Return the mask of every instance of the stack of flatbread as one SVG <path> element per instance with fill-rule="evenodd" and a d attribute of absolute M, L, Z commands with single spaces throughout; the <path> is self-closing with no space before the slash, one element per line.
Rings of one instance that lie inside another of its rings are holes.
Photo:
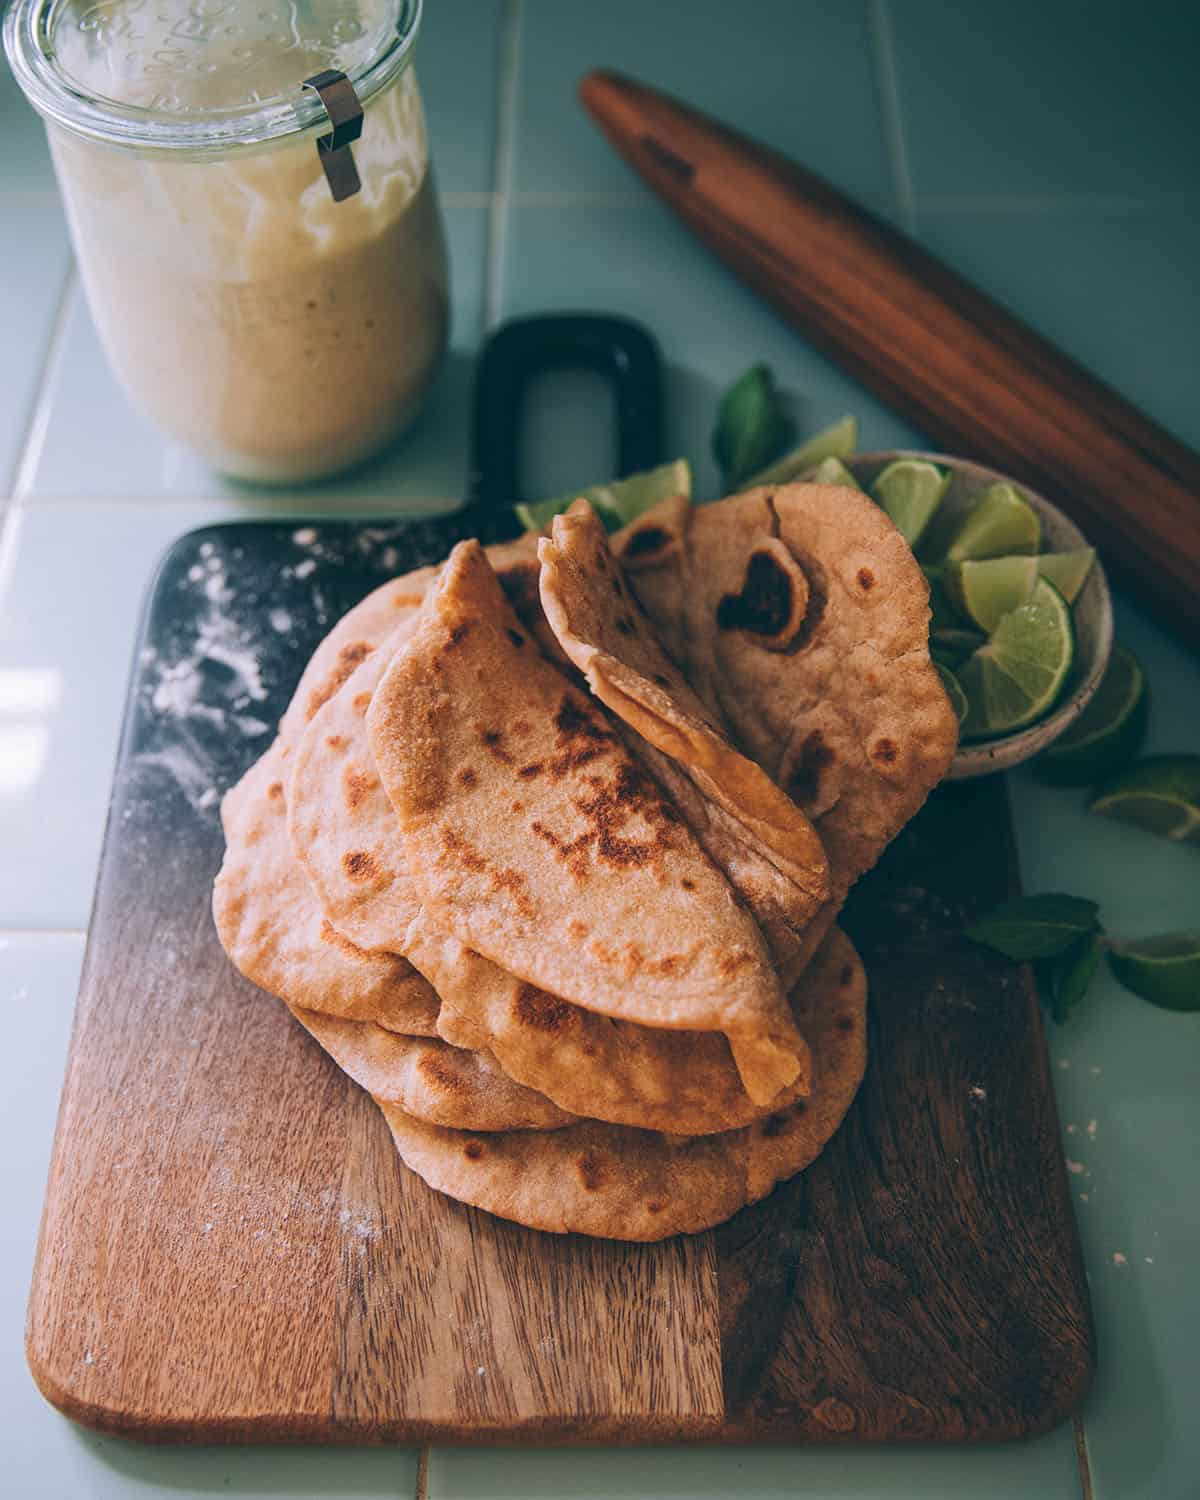
<path fill-rule="evenodd" d="M 442 565 L 388 582 L 344 617 L 311 658 L 271 748 L 223 801 L 227 853 L 213 894 L 217 930 L 235 965 L 280 999 L 336 1062 L 379 1103 L 404 1163 L 442 1193 L 534 1228 L 643 1241 L 705 1229 L 811 1163 L 844 1118 L 865 1069 L 865 974 L 853 946 L 834 924 L 847 892 L 945 774 L 956 744 L 956 720 L 928 654 L 928 589 L 908 547 L 881 509 L 850 489 L 795 485 L 752 491 L 702 508 L 668 500 L 611 539 L 585 500 L 554 520 L 550 534 L 491 549 L 464 541 Z"/>

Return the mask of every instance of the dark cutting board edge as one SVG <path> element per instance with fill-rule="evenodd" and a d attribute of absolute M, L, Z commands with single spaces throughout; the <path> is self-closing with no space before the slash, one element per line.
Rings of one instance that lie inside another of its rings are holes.
<path fill-rule="evenodd" d="M 845 920 L 871 975 L 869 1073 L 843 1128 L 809 1170 L 711 1233 L 649 1247 L 540 1235 L 440 1198 L 399 1165 L 378 1112 L 273 1002 L 232 973 L 212 930 L 208 896 L 222 846 L 214 799 L 265 746 L 300 669 L 320 634 L 362 594 L 394 573 L 440 557 L 463 532 L 456 517 L 422 524 L 251 522 L 205 528 L 178 540 L 156 574 L 139 633 L 31 1291 L 26 1352 L 39 1389 L 69 1417 L 103 1432 L 151 1441 L 536 1442 L 978 1441 L 1032 1436 L 1067 1417 L 1086 1395 L 1095 1363 L 1094 1332 L 1037 1002 L 1029 977 L 961 940 L 962 924 L 1017 886 L 1005 785 L 999 777 L 942 787 L 854 893 Z M 235 706 L 245 682 L 210 658 L 199 691 L 200 716 L 176 717 L 153 700 L 208 616 L 255 643 L 263 697 Z M 202 718 L 208 708 L 225 716 L 221 733 Z"/>

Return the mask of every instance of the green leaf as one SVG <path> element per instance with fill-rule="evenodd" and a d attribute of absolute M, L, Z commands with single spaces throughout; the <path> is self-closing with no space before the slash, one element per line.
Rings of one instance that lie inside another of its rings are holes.
<path fill-rule="evenodd" d="M 1063 953 L 1056 957 L 1040 960 L 1036 965 L 1039 993 L 1057 1024 L 1063 1024 L 1074 1007 L 1084 996 L 1095 974 L 1104 944 L 1098 932 L 1093 932 L 1077 940 Z"/>
<path fill-rule="evenodd" d="M 1097 902 L 1062 894 L 1049 894 L 1016 898 L 1004 903 L 965 931 L 969 939 L 1017 961 L 1047 958 L 1063 954 L 1084 935 L 1099 930 Z"/>
<path fill-rule="evenodd" d="M 751 367 L 729 389 L 720 401 L 712 442 L 713 452 L 723 472 L 726 488 L 736 489 L 751 475 L 778 455 L 792 438 L 795 427 L 782 408 L 769 366 L 760 363 Z"/>

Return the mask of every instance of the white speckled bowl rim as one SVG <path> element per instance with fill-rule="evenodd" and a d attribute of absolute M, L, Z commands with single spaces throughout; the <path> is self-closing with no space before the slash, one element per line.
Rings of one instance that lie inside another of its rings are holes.
<path fill-rule="evenodd" d="M 1111 653 L 1113 634 L 1112 597 L 1098 557 L 1072 609 L 1076 646 L 1075 660 L 1068 689 L 1059 706 L 1047 717 L 1021 731 L 999 739 L 962 746 L 956 754 L 946 779 L 954 781 L 1007 770 L 1033 757 L 1060 736 L 1079 717 L 1099 685 Z M 925 459 L 952 471 L 953 477 L 939 515 L 951 515 L 964 508 L 983 490 L 997 482 L 1012 483 L 1037 511 L 1042 527 L 1042 551 L 1072 550 L 1089 545 L 1087 539 L 1065 514 L 1028 485 L 978 463 L 938 453 L 907 450 L 863 452 L 845 460 L 846 467 L 866 488 L 886 465 L 899 458 Z"/>

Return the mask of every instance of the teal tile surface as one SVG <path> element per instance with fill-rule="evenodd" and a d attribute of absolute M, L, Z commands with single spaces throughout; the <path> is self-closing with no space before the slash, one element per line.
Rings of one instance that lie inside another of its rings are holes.
<path fill-rule="evenodd" d="M 479 193 L 491 191 L 499 70 L 499 56 L 504 0 L 427 0 L 415 61 L 442 192 Z"/>
<path fill-rule="evenodd" d="M 907 446 L 920 441 L 918 435 L 779 320 L 766 304 L 738 284 L 661 206 L 649 199 L 563 206 L 520 204 L 511 212 L 505 261 L 503 309 L 505 317 L 549 310 L 603 311 L 629 315 L 646 323 L 657 336 L 668 374 L 667 447 L 669 455 L 686 454 L 695 464 L 699 494 L 720 494 L 720 478 L 708 448 L 719 394 L 748 364 L 764 359 L 771 363 L 803 433 L 815 431 L 851 411 L 860 417 L 863 447 Z M 560 475 L 569 456 L 547 453 L 542 460 Z"/>
<path fill-rule="evenodd" d="M 899 1500 L 1079 1500 L 1079 1478 L 1070 1424 L 1046 1436 L 1021 1444 L 976 1449 L 767 1447 L 545 1450 L 433 1449 L 429 1465 L 428 1500 L 615 1500 L 728 1500 L 732 1495 L 747 1500 Z"/>
<path fill-rule="evenodd" d="M 578 78 L 595 67 L 612 67 L 674 94 L 804 163 L 883 211 L 894 208 L 893 184 L 882 134 L 876 67 L 867 4 L 862 0 L 831 6 L 819 0 L 761 0 L 741 10 L 720 0 L 609 0 L 609 4 L 563 6 L 560 0 L 524 0 L 520 7 L 520 55 L 514 184 L 516 191 L 563 194 L 628 191 L 637 183 L 575 100 Z"/>
<path fill-rule="evenodd" d="M 49 381 L 50 416 L 29 491 L 32 496 L 100 495 L 111 498 L 214 495 L 251 500 L 283 492 L 242 485 L 216 474 L 193 454 L 160 434 L 136 412 L 111 374 L 79 285 L 74 289 L 63 343 Z M 461 498 L 466 484 L 469 399 L 472 366 L 482 332 L 488 212 L 485 206 L 452 203 L 444 208 L 451 265 L 452 307 L 451 349 L 417 425 L 383 456 L 350 474 L 301 491 L 306 503 L 326 502 L 333 510 L 444 509 Z"/>
<path fill-rule="evenodd" d="M 234 1492 L 268 1495 L 278 1500 L 357 1500 L 368 1497 L 411 1500 L 416 1488 L 416 1454 L 410 1450 L 359 1451 L 322 1449 L 148 1447 L 93 1437 L 62 1418 L 38 1393 L 21 1356 L 26 1301 L 83 949 L 83 938 L 66 936 L 16 936 L 0 933 L 0 1008 L 10 1055 L 21 1063 L 7 1069 L 0 1095 L 0 1178 L 5 1184 L 5 1212 L 0 1217 L 0 1343 L 6 1354 L 0 1369 L 0 1396 L 5 1414 L 3 1493 L 15 1500 L 122 1500 L 162 1493 L 182 1497 Z"/>
<path fill-rule="evenodd" d="M 1145 195 L 1195 191 L 1200 175 L 1200 97 L 1193 83 L 1200 58 L 1200 8 L 1186 3 L 1129 4 L 1126 0 L 1010 0 L 1003 5 L 964 5 L 958 0 L 884 0 L 890 16 L 909 168 L 917 195 Z"/>
<path fill-rule="evenodd" d="M 3 332 L 4 358 L 0 365 L 0 512 L 12 489 L 43 366 L 46 348 L 70 263 L 67 230 L 55 188 L 42 123 L 22 95 L 4 62 L 0 59 L 0 137 L 5 143 L 5 166 L 0 186 L 3 195 L 0 219 L 4 226 L 4 274 L 0 279 L 0 328 Z"/>
<path fill-rule="evenodd" d="M 1051 206 L 1031 213 L 1003 209 L 962 213 L 918 211 L 919 238 L 931 249 L 1187 442 L 1200 447 L 1200 405 L 1195 398 L 1200 372 L 1200 307 L 1195 270 L 1200 261 L 1200 190 L 1194 198 L 1157 208 L 1089 203 Z"/>
<path fill-rule="evenodd" d="M 1065 1149 L 1097 1322 L 1099 1369 L 1084 1412 L 1096 1500 L 1184 1500 L 1194 1494 L 1200 1466 L 1200 1432 L 1193 1416 L 1196 1370 L 1194 1269 L 1200 1258 L 1200 1197 L 1194 1189 L 1200 1134 L 1196 1105 L 1200 1066 L 1200 1015 L 1161 1012 L 1123 990 L 1103 969 L 1093 989 L 1064 1026 L 1052 1030 L 1052 1057 Z M 1102 917 L 1112 934 L 1127 937 L 1200 926 L 1200 857 L 1196 851 L 1085 812 L 1082 792 L 1042 788 L 1023 773 L 1012 778 L 1015 822 L 1026 889 L 1067 891 L 1100 901 Z M 1153 695 L 1148 752 L 1200 751 L 1200 661 L 1119 600 L 1116 637 L 1136 652 L 1147 670 Z"/>
<path fill-rule="evenodd" d="M 137 627 L 144 596 L 161 555 L 176 536 L 208 522 L 295 514 L 295 504 L 230 502 L 107 503 L 66 501 L 17 508 L 8 516 L 0 572 L 0 879 L 0 928 L 79 929 L 87 925 Z"/>

